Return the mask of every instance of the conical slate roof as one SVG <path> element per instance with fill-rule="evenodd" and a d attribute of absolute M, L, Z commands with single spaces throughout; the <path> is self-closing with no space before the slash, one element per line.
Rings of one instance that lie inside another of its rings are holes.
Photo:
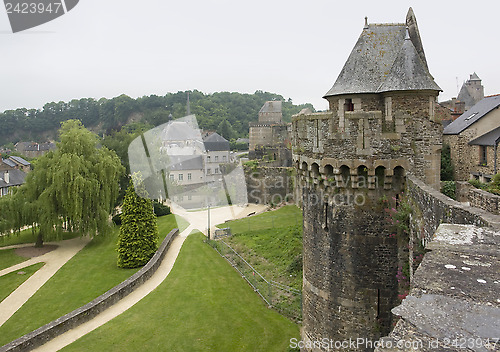
<path fill-rule="evenodd" d="M 408 36 L 403 45 L 396 58 L 388 75 L 386 76 L 384 81 L 377 90 L 377 92 L 399 91 L 412 90 L 442 90 L 434 81 L 432 77 L 427 70 L 426 65 L 422 60 L 412 42 Z"/>
<path fill-rule="evenodd" d="M 366 25 L 334 85 L 323 97 L 347 94 L 370 93 L 378 93 L 399 90 L 441 90 L 428 71 L 415 17 L 410 7 L 407 18 L 407 23 L 393 24 L 372 24 Z M 414 47 L 416 42 L 418 48 Z"/>

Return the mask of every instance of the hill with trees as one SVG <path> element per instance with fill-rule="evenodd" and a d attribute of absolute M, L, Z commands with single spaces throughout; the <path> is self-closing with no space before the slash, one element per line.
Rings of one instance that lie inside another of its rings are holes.
<path fill-rule="evenodd" d="M 164 96 L 150 95 L 134 99 L 124 94 L 110 99 L 102 98 L 98 100 L 91 98 L 74 99 L 68 102 L 52 102 L 45 104 L 42 109 L 33 109 L 19 108 L 15 110 L 7 110 L 0 114 L 0 146 L 23 141 L 31 141 L 42 142 L 56 139 L 58 129 L 63 121 L 73 119 L 80 120 L 84 126 L 101 136 L 110 135 L 114 132 L 120 131 L 123 126 L 133 123 L 139 123 L 143 129 L 148 129 L 168 121 L 170 113 L 175 118 L 186 116 L 186 104 L 188 91 L 180 91 L 176 93 L 169 93 Z M 208 130 L 215 130 L 229 140 L 248 136 L 248 124 L 258 120 L 258 112 L 265 102 L 271 100 L 278 100 L 283 101 L 283 117 L 285 121 L 290 121 L 292 115 L 307 107 L 314 110 L 311 104 L 294 105 L 291 99 L 286 100 L 280 95 L 261 91 L 257 91 L 253 94 L 245 94 L 233 92 L 219 92 L 208 94 L 195 90 L 189 91 L 191 113 L 196 114 L 200 128 Z"/>

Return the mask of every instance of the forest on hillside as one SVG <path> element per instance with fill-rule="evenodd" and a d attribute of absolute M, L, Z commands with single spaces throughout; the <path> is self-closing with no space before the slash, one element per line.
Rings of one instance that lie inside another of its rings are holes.
<path fill-rule="evenodd" d="M 150 95 L 134 99 L 124 94 L 110 99 L 102 98 L 98 100 L 91 98 L 74 99 L 68 102 L 52 102 L 45 104 L 42 109 L 33 109 L 19 108 L 15 110 L 7 110 L 0 114 L 0 146 L 23 141 L 43 142 L 56 139 L 58 129 L 63 121 L 71 119 L 78 119 L 88 128 L 101 136 L 113 134 L 121 130 L 123 126 L 130 124 L 140 124 L 143 129 L 152 128 L 168 121 L 170 113 L 174 119 L 186 116 L 187 91 L 180 91 L 176 93 L 169 93 L 164 96 Z M 257 90 L 254 94 L 245 94 L 233 92 L 219 92 L 208 94 L 196 90 L 189 91 L 190 107 L 191 113 L 196 115 L 200 128 L 207 130 L 215 130 L 229 140 L 248 136 L 249 122 L 258 121 L 258 112 L 265 102 L 271 100 L 282 100 L 283 116 L 285 121 L 290 121 L 292 115 L 307 107 L 314 109 L 311 104 L 294 105 L 291 99 L 285 100 L 281 95 Z"/>

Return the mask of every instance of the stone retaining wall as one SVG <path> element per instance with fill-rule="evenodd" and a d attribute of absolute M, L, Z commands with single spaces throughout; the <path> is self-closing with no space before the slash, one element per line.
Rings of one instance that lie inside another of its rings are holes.
<path fill-rule="evenodd" d="M 413 219 L 413 225 L 419 236 L 426 243 L 430 241 L 433 235 L 441 223 L 464 224 L 468 224 L 483 227 L 490 227 L 500 231 L 500 217 L 484 210 L 461 203 L 454 200 L 435 190 L 412 175 L 407 175 L 407 193 L 413 204 L 416 215 Z"/>
<path fill-rule="evenodd" d="M 146 281 L 153 275 L 160 265 L 167 251 L 175 236 L 179 234 L 179 229 L 173 229 L 165 238 L 157 251 L 147 264 L 129 278 L 87 304 L 33 331 L 1 347 L 0 352 L 8 352 L 29 351 L 40 346 L 63 333 L 88 321 L 129 294 L 135 289 Z"/>
<path fill-rule="evenodd" d="M 494 214 L 498 215 L 500 214 L 499 210 L 500 196 L 491 193 L 477 188 L 471 188 L 468 193 L 468 198 L 471 206 L 475 207 L 480 208 Z"/>

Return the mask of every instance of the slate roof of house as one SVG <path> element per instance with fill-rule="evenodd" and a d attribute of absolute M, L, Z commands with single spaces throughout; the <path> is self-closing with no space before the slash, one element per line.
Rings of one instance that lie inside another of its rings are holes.
<path fill-rule="evenodd" d="M 172 171 L 191 170 L 203 170 L 203 160 L 201 155 L 177 155 L 175 156 L 170 156 L 170 163 L 168 169 Z"/>
<path fill-rule="evenodd" d="M 21 157 L 15 156 L 10 156 L 9 158 L 15 162 L 16 162 L 24 166 L 28 166 L 32 164 L 30 163 Z"/>
<path fill-rule="evenodd" d="M 193 140 L 200 140 L 201 138 L 199 131 L 191 127 L 187 122 L 181 121 L 171 121 L 164 130 L 162 134 L 162 139 L 165 141 L 172 141 Z"/>
<path fill-rule="evenodd" d="M 410 7 L 407 23 L 391 24 L 366 24 L 360 36 L 342 70 L 332 88 L 326 93 L 324 97 L 347 94 L 370 93 L 378 93 L 391 91 L 412 90 L 430 90 L 441 91 L 441 89 L 435 82 L 428 70 L 413 12 Z M 410 21 L 412 21 L 411 28 L 407 30 Z"/>
<path fill-rule="evenodd" d="M 2 162 L 7 165 L 13 168 L 15 168 L 17 165 L 11 160 L 7 159 L 3 159 Z"/>
<path fill-rule="evenodd" d="M 19 151 L 46 151 L 57 148 L 55 144 L 51 142 L 44 143 L 26 142 L 18 142 L 16 145 L 16 149 Z"/>
<path fill-rule="evenodd" d="M 211 134 L 204 138 L 204 142 L 205 148 L 208 151 L 226 151 L 230 150 L 230 145 L 228 141 L 223 137 L 218 134 L 218 133 L 215 132 Z"/>
<path fill-rule="evenodd" d="M 282 102 L 280 101 L 267 101 L 262 107 L 259 112 L 260 113 L 278 113 L 282 112 Z"/>
<path fill-rule="evenodd" d="M 482 118 L 494 109 L 498 108 L 500 105 L 500 95 L 486 97 L 473 106 L 466 112 L 460 116 L 443 130 L 443 134 L 448 135 L 455 135 L 460 133 Z"/>
<path fill-rule="evenodd" d="M 476 139 L 472 140 L 467 144 L 471 145 L 491 146 L 495 146 L 496 141 L 500 140 L 500 127 L 498 127 L 493 130 L 476 138 Z"/>
<path fill-rule="evenodd" d="M 6 171 L 0 171 L 0 188 L 2 188 L 14 186 L 18 186 L 23 184 L 25 180 L 26 175 L 23 171 L 15 169 L 8 171 L 9 174 L 9 183 L 5 183 L 5 175 Z"/>

